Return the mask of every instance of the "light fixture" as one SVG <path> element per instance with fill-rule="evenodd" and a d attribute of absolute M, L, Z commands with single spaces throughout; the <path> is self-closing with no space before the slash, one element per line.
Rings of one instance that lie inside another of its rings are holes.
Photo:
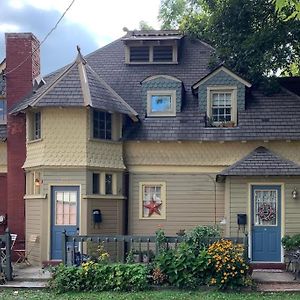
<path fill-rule="evenodd" d="M 292 197 L 295 201 L 297 199 L 298 193 L 296 188 L 294 188 L 294 190 L 292 192 Z"/>
<path fill-rule="evenodd" d="M 35 186 L 39 187 L 41 184 L 40 179 L 36 178 L 35 181 Z"/>

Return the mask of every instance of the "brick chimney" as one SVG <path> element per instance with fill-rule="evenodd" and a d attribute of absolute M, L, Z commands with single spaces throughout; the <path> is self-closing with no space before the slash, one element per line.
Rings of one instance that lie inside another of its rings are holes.
<path fill-rule="evenodd" d="M 25 240 L 25 204 L 24 200 L 25 188 L 25 174 L 22 168 L 26 157 L 26 131 L 25 114 L 21 113 L 17 115 L 8 115 L 7 120 L 7 204 L 8 226 L 12 233 L 18 234 L 17 241 Z M 39 42 L 33 34 L 29 33 L 5 33 L 6 45 L 6 88 L 7 110 L 9 111 L 13 105 L 32 92 L 33 82 L 34 78 L 40 74 L 40 59 Z"/>

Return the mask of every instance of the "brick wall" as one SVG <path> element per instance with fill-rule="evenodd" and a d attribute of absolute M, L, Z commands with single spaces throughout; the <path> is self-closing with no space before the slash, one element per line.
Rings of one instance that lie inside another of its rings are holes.
<path fill-rule="evenodd" d="M 18 241 L 25 240 L 25 207 L 23 198 L 25 193 L 25 175 L 22 167 L 24 163 L 26 155 L 26 137 L 25 114 L 19 114 L 17 115 L 8 115 L 7 124 L 8 131 L 7 146 L 7 161 L 8 165 L 7 182 L 7 203 L 8 225 L 11 231 L 18 234 Z M 6 43 L 7 102 L 8 111 L 13 105 L 32 92 L 32 85 L 33 79 L 40 73 L 39 48 L 33 56 L 34 49 L 38 49 L 39 43 L 32 33 L 9 33 L 5 35 Z M 26 59 L 26 61 L 15 70 L 13 69 Z"/>

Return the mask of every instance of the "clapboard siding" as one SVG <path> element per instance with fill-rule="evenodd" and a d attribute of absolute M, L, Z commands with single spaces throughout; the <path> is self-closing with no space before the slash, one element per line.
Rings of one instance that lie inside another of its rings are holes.
<path fill-rule="evenodd" d="M 105 234 L 109 235 L 120 234 L 124 234 L 124 200 L 116 200 L 112 199 L 106 200 L 100 199 L 102 200 L 96 199 L 88 199 L 88 234 L 99 234 L 103 235 Z M 93 209 L 100 209 L 102 214 L 102 223 L 98 225 L 94 225 L 92 218 L 92 213 Z"/>
<path fill-rule="evenodd" d="M 204 174 L 168 174 L 170 173 L 158 174 L 130 173 L 130 180 L 129 203 L 129 228 L 130 234 L 138 234 L 153 235 L 159 226 L 162 226 L 168 235 L 173 235 L 181 229 L 188 230 L 198 225 L 203 225 L 214 224 L 215 216 L 214 185 L 211 179 Z M 139 182 L 153 182 L 166 182 L 166 219 L 153 219 L 139 220 Z M 218 224 L 224 216 L 224 183 L 217 183 L 217 194 L 216 219 Z M 216 175 L 212 174 L 213 178 Z"/>
<path fill-rule="evenodd" d="M 27 251 L 33 247 L 30 255 L 29 259 L 32 264 L 36 264 L 40 263 L 41 259 L 41 242 L 43 217 L 42 204 L 43 199 L 25 199 L 26 221 L 26 247 Z M 28 241 L 31 234 L 35 234 L 39 237 L 38 241 L 33 245 Z"/>
<path fill-rule="evenodd" d="M 285 230 L 284 234 L 291 234 L 300 233 L 300 224 L 299 220 L 300 210 L 300 194 L 297 200 L 292 199 L 292 192 L 295 187 L 299 194 L 300 188 L 300 177 L 234 177 L 228 178 L 230 190 L 230 234 L 234 237 L 237 233 L 237 213 L 247 213 L 248 217 L 248 222 L 250 222 L 249 199 L 249 183 L 257 183 L 270 184 L 268 185 L 283 183 L 283 196 L 282 198 L 284 202 L 283 206 L 282 215 L 285 222 L 284 226 Z"/>

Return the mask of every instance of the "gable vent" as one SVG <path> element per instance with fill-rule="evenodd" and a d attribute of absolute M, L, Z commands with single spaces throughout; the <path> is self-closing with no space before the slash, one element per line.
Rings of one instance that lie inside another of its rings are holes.
<path fill-rule="evenodd" d="M 130 61 L 133 62 L 148 62 L 149 60 L 149 47 L 130 47 Z"/>
<path fill-rule="evenodd" d="M 154 46 L 153 49 L 153 61 L 156 62 L 172 62 L 173 58 L 173 47 L 171 46 Z"/>

